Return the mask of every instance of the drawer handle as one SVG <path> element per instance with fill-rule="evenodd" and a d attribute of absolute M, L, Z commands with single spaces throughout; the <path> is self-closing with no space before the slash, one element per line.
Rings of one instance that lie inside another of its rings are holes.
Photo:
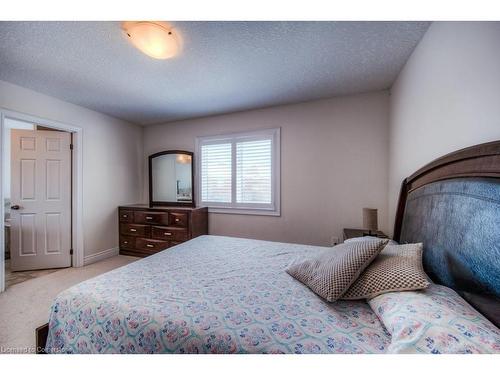
<path fill-rule="evenodd" d="M 129 215 L 124 215 L 126 214 L 122 215 L 123 218 L 127 218 L 128 216 Z"/>
<path fill-rule="evenodd" d="M 181 220 L 179 218 L 175 218 L 175 222 L 179 222 Z"/>
<path fill-rule="evenodd" d="M 122 243 L 127 244 L 128 244 L 128 241 L 125 241 Z"/>
<path fill-rule="evenodd" d="M 150 216 L 146 216 L 147 221 L 148 220 L 152 220 L 154 218 Z"/>
<path fill-rule="evenodd" d="M 137 230 L 132 228 L 129 230 L 132 232 L 137 232 Z"/>
<path fill-rule="evenodd" d="M 145 245 L 150 248 L 154 248 L 154 245 L 148 244 Z"/>
<path fill-rule="evenodd" d="M 169 232 L 165 232 L 164 235 L 169 236 L 171 236 L 173 234 Z"/>

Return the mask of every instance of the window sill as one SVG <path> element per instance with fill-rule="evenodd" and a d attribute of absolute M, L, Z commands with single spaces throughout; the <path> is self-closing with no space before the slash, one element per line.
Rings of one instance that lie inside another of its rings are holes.
<path fill-rule="evenodd" d="M 244 209 L 232 208 L 208 207 L 208 213 L 225 214 L 231 214 L 246 215 L 269 216 L 274 216 L 278 217 L 281 216 L 280 210 L 255 209 Z"/>

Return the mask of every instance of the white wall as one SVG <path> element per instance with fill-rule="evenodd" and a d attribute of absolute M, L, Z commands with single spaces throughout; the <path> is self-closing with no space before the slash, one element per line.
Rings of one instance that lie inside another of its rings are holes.
<path fill-rule="evenodd" d="M 135 203 L 140 200 L 142 185 L 142 128 L 138 126 L 74 105 L 0 80 L 0 108 L 19 112 L 83 128 L 83 195 L 84 257 L 118 246 L 118 226 L 117 205 Z"/>
<path fill-rule="evenodd" d="M 445 154 L 467 146 L 500 139 L 500 22 L 434 22 L 430 27 L 413 53 L 391 89 L 390 110 L 390 122 L 389 213 L 391 233 L 393 225 L 399 189 L 402 180 L 427 163 Z"/>
<path fill-rule="evenodd" d="M 220 214 L 209 214 L 209 233 L 270 240 L 321 245 L 329 245 L 332 235 L 340 237 L 343 227 L 359 227 L 362 222 L 362 207 L 379 208 L 380 229 L 387 230 L 388 132 L 388 92 L 380 92 L 242 112 L 146 127 L 144 131 L 144 164 L 149 154 L 170 149 L 180 149 L 194 151 L 196 137 L 226 133 L 281 127 L 281 217 Z M 144 189 L 143 202 L 147 202 L 147 189 Z M 145 173 L 143 186 L 147 188 L 147 173 Z"/>

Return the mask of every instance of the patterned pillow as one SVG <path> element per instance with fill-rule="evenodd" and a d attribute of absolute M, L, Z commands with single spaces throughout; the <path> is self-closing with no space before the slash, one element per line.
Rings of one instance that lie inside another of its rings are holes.
<path fill-rule="evenodd" d="M 419 291 L 386 293 L 378 296 L 368 301 L 369 305 L 373 309 L 392 337 L 391 343 L 388 348 L 388 353 L 447 353 L 451 354 L 472 353 L 500 353 L 500 330 L 473 308 L 453 290 L 441 285 L 431 284 L 427 289 Z"/>
<path fill-rule="evenodd" d="M 313 291 L 320 296 L 331 302 L 335 301 L 340 298 L 361 273 L 379 253 L 387 243 L 389 241 L 385 239 L 383 240 L 365 241 L 338 245 L 324 252 L 318 256 L 312 259 L 308 259 L 293 263 L 286 271 L 292 276 L 307 286 Z"/>
<path fill-rule="evenodd" d="M 422 243 L 416 244 L 394 245 L 387 245 L 384 249 L 359 277 L 342 297 L 342 299 L 357 299 L 372 298 L 380 294 L 393 291 L 400 291 L 424 289 L 430 285 L 422 265 Z"/>

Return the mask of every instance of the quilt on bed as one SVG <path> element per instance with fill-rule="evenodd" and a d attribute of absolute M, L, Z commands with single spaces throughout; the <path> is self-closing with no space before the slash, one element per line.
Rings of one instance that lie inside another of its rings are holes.
<path fill-rule="evenodd" d="M 195 239 L 79 284 L 59 294 L 53 304 L 49 322 L 49 332 L 46 351 L 53 353 L 384 353 L 390 343 L 390 337 L 371 308 L 363 301 L 341 301 L 328 304 L 284 271 L 294 258 L 326 250 L 320 247 L 213 236 L 202 236 Z"/>

